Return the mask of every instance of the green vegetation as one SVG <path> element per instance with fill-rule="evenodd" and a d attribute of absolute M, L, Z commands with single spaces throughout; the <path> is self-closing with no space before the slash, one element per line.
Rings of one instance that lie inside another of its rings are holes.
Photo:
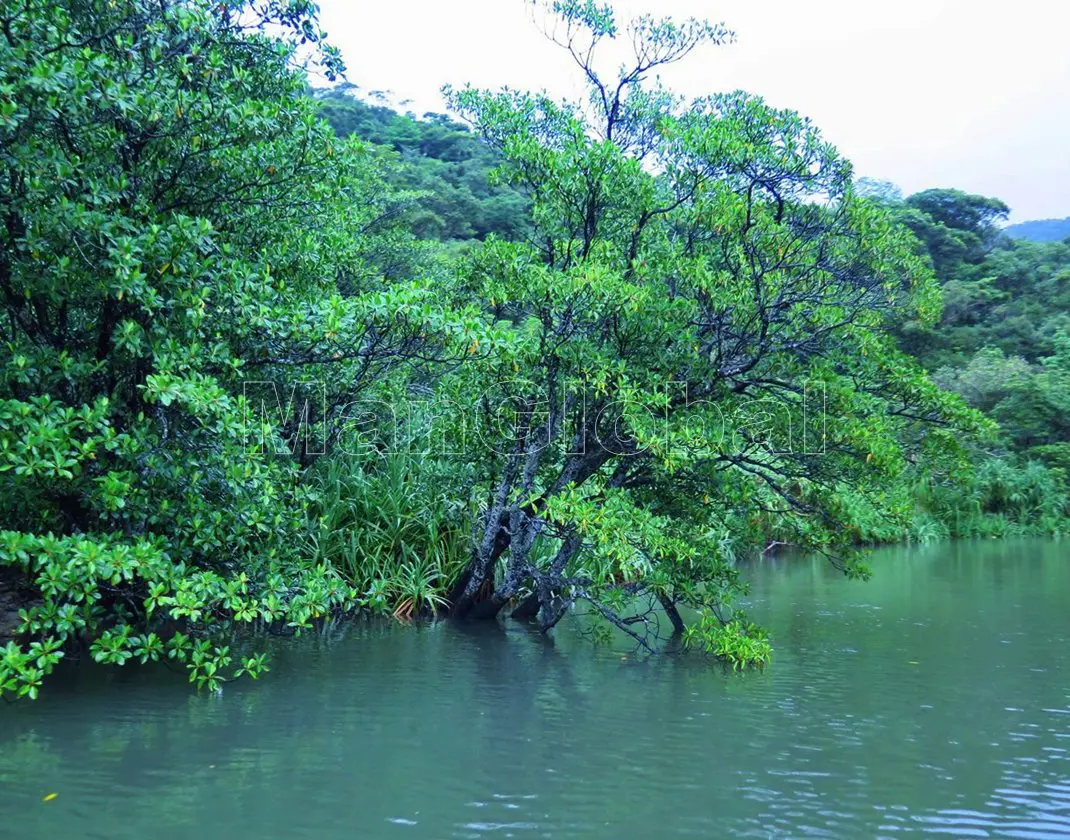
<path fill-rule="evenodd" d="M 467 512 L 455 500 L 465 498 L 464 489 L 455 481 L 456 473 L 430 459 L 414 458 L 402 452 L 391 452 L 379 459 L 333 458 L 323 464 L 316 475 L 312 520 L 317 527 L 310 533 L 310 557 L 318 565 L 338 570 L 350 585 L 364 595 L 368 608 L 390 611 L 395 617 L 405 618 L 445 609 L 444 590 L 458 577 L 468 560 L 468 535 L 464 527 Z"/>
<path fill-rule="evenodd" d="M 1039 242 L 1051 242 L 1064 240 L 1070 237 L 1070 217 L 1062 219 L 1033 220 L 1007 226 L 1004 231 L 1008 236 L 1018 239 L 1024 239 Z"/>
<path fill-rule="evenodd" d="M 26 594 L 28 603 L 0 661 L 0 690 L 33 696 L 60 653 L 85 650 L 101 663 L 170 658 L 188 666 L 191 680 L 208 685 L 263 665 L 223 640 L 237 623 L 302 628 L 318 616 L 351 609 L 365 598 L 333 567 L 320 564 L 299 548 L 307 538 L 311 489 L 297 460 L 266 455 L 250 433 L 245 381 L 311 379 L 329 361 L 335 399 L 348 400 L 411 355 L 445 350 L 454 332 L 466 343 L 463 308 L 443 318 L 430 304 L 435 268 L 408 232 L 392 224 L 396 197 L 379 154 L 357 141 L 339 141 L 304 95 L 304 77 L 289 67 L 301 45 L 317 38 L 310 3 L 258 3 L 241 14 L 226 3 L 101 1 L 84 3 L 29 2 L 5 7 L 0 52 L 3 241 L 0 259 L 4 352 L 0 407 L 0 560 L 8 584 Z M 386 283 L 384 266 L 419 279 Z M 261 34 L 267 26 L 292 35 L 289 41 Z M 318 52 L 328 71 L 337 68 L 335 55 Z M 286 427 L 270 431 L 271 445 Z"/>
<path fill-rule="evenodd" d="M 422 122 L 409 115 L 401 115 L 386 107 L 367 104 L 352 96 L 352 87 L 343 85 L 318 94 L 322 115 L 342 139 L 352 136 L 387 148 L 397 156 L 397 165 L 391 168 L 388 177 L 396 189 L 410 192 L 413 204 L 405 220 L 406 227 L 420 238 L 447 241 L 483 240 L 491 234 L 508 239 L 520 239 L 531 232 L 529 202 L 523 193 L 507 185 L 496 184 L 493 172 L 499 162 L 490 147 L 481 142 L 463 126 L 440 114 L 427 114 Z"/>
<path fill-rule="evenodd" d="M 657 616 L 666 616 L 688 643 L 740 666 L 768 660 L 769 640 L 740 613 L 736 555 L 779 542 L 822 553 L 850 574 L 865 574 L 854 547 L 865 542 L 980 531 L 966 516 L 1058 531 L 1065 509 L 1064 401 L 1070 346 L 1051 295 L 1065 293 L 1065 247 L 1005 243 L 992 231 L 1002 204 L 942 190 L 901 201 L 856 188 L 851 168 L 807 120 L 740 92 L 686 101 L 660 86 L 657 70 L 732 35 L 720 25 L 639 18 L 627 27 L 635 62 L 606 78 L 594 60 L 623 30 L 608 8 L 577 0 L 553 2 L 560 38 L 588 83 L 588 101 L 565 104 L 527 93 L 452 90 L 448 99 L 474 133 L 442 117 L 417 122 L 337 93 L 309 96 L 302 63 L 340 73 L 339 56 L 323 44 L 309 0 L 91 0 L 53 3 L 26 0 L 0 17 L 0 237 L 0 362 L 0 586 L 23 604 L 0 658 L 0 694 L 34 696 L 60 656 L 83 653 L 102 663 L 171 660 L 206 688 L 265 667 L 243 631 L 294 632 L 357 610 L 491 619 L 506 610 L 547 630 L 576 608 L 651 648 Z M 1013 284 L 1032 284 L 1045 315 L 1025 353 L 1007 330 L 1035 313 Z M 986 384 L 982 365 L 996 355 L 1020 373 Z M 928 378 L 922 365 L 1004 426 L 1004 431 Z M 942 322 L 934 265 L 950 303 Z"/>
<path fill-rule="evenodd" d="M 1001 536 L 1016 534 L 1058 534 L 1070 531 L 1070 418 L 1070 241 L 1041 243 L 1006 238 L 996 225 L 1009 211 L 1000 201 L 950 190 L 930 190 L 900 201 L 886 195 L 881 199 L 916 233 L 941 282 L 944 304 L 941 320 L 931 325 L 908 319 L 900 324 L 901 345 L 927 368 L 941 387 L 956 393 L 1000 425 L 998 439 L 972 451 L 973 473 L 958 483 L 925 482 L 917 496 L 926 537 Z"/>

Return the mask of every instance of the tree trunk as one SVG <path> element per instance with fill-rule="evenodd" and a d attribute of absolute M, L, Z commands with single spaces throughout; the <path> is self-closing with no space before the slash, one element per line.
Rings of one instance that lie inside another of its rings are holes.
<path fill-rule="evenodd" d="M 471 617 L 474 606 L 480 599 L 480 595 L 489 580 L 493 586 L 494 569 L 497 561 L 509 547 L 511 540 L 510 534 L 503 521 L 505 514 L 500 514 L 497 532 L 484 539 L 474 552 L 468 567 L 446 598 L 450 604 L 449 613 L 452 618 L 466 618 Z"/>
<path fill-rule="evenodd" d="M 680 635 L 685 631 L 686 627 L 675 603 L 665 595 L 660 595 L 659 598 L 661 604 L 674 629 L 674 635 Z"/>
<path fill-rule="evenodd" d="M 517 592 L 520 584 L 527 571 L 527 557 L 538 533 L 539 526 L 524 510 L 514 506 L 499 516 L 497 532 L 485 538 L 473 561 L 471 573 L 451 611 L 451 616 L 457 618 L 494 619 Z M 508 565 L 503 579 L 488 597 L 479 597 L 483 587 L 492 586 L 495 567 L 499 558 L 508 553 Z"/>

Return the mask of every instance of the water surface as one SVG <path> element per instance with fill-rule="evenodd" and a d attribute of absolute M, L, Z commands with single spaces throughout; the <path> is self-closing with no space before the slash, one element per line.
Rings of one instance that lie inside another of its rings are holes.
<path fill-rule="evenodd" d="M 626 645 L 594 647 L 571 624 L 551 644 L 519 627 L 396 626 L 352 629 L 341 639 L 306 638 L 277 646 L 273 672 L 260 681 L 229 685 L 221 696 L 197 696 L 180 677 L 161 670 L 76 668 L 52 685 L 39 702 L 0 709 L 0 838 L 41 839 L 296 838 L 439 838 L 890 837 L 931 834 L 959 837 L 1070 837 L 1070 545 L 1039 542 L 981 543 L 875 552 L 871 583 L 848 582 L 817 560 L 787 556 L 750 569 L 752 614 L 774 633 L 776 657 L 765 673 L 730 674 L 695 657 L 637 658 Z"/>

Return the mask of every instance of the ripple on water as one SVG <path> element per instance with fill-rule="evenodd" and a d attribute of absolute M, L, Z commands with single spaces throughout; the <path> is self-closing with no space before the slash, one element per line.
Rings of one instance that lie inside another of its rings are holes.
<path fill-rule="evenodd" d="M 55 838 L 325 840 L 510 836 L 568 838 L 870 837 L 931 834 L 955 837 L 1070 837 L 1070 698 L 1058 676 L 1070 668 L 1064 619 L 1070 609 L 1070 559 L 1065 548 L 1035 543 L 1021 548 L 978 546 L 874 553 L 872 583 L 853 584 L 804 559 L 752 567 L 756 617 L 773 631 L 777 656 L 765 673 L 730 674 L 693 657 L 636 658 L 621 646 L 599 649 L 564 625 L 552 645 L 520 628 L 372 627 L 330 644 L 307 638 L 278 646 L 274 673 L 258 683 L 229 686 L 223 697 L 192 697 L 182 680 L 162 673 L 82 671 L 36 706 L 12 708 L 0 716 L 0 833 L 26 840 Z"/>

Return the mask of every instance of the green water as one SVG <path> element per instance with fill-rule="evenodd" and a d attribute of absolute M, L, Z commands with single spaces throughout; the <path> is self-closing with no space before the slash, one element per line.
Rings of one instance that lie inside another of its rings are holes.
<path fill-rule="evenodd" d="M 79 668 L 67 674 L 36 704 L 0 708 L 0 838 L 151 838 L 461 838 L 865 837 L 939 833 L 949 836 L 1070 837 L 1070 545 L 1024 542 L 877 552 L 873 582 L 851 583 L 810 559 L 782 558 L 751 569 L 753 613 L 773 631 L 778 649 L 773 665 L 763 673 L 729 675 L 694 658 L 638 659 L 626 647 L 596 648 L 567 627 L 552 645 L 520 628 L 382 627 L 279 645 L 273 673 L 259 682 L 230 685 L 221 696 L 197 696 L 176 676 L 160 671 Z"/>

